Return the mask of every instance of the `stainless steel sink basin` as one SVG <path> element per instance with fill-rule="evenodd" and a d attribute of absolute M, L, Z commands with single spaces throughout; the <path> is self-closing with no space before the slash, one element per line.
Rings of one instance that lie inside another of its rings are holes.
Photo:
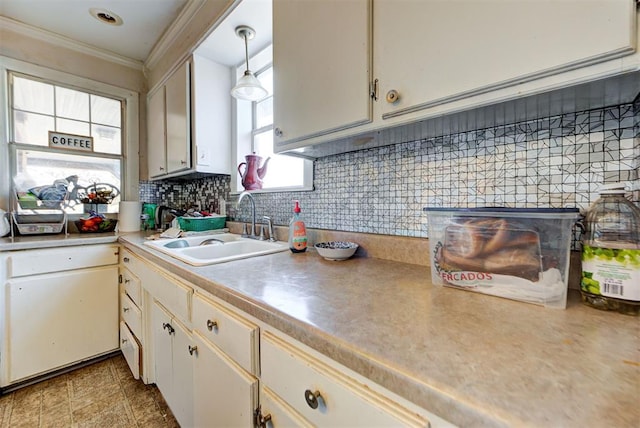
<path fill-rule="evenodd" d="M 260 256 L 288 250 L 288 244 L 284 242 L 277 242 L 261 241 L 242 237 L 236 234 L 224 233 L 172 239 L 164 239 L 152 241 L 146 241 L 144 244 L 191 265 L 198 266 L 208 265 L 246 258 Z M 209 241 L 206 245 L 199 245 L 205 241 Z"/>

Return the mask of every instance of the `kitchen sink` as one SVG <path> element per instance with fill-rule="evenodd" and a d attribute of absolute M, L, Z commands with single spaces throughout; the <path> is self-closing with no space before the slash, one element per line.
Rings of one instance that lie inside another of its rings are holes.
<path fill-rule="evenodd" d="M 171 239 L 164 239 L 144 242 L 146 245 L 193 266 L 202 266 L 270 254 L 287 250 L 289 245 L 285 242 L 271 242 L 245 238 L 240 235 L 227 233 Z"/>

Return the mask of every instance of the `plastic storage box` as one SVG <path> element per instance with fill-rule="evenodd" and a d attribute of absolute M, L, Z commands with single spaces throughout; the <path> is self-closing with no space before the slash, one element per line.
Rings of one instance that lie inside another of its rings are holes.
<path fill-rule="evenodd" d="M 579 216 L 578 209 L 528 209 L 494 208 L 457 209 L 449 208 L 423 208 L 428 215 L 431 267 L 433 283 L 550 307 L 564 309 L 566 304 L 572 228 Z"/>

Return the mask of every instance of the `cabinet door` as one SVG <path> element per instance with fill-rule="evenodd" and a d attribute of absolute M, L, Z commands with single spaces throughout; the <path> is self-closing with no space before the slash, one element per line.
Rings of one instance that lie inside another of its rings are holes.
<path fill-rule="evenodd" d="M 253 426 L 253 411 L 257 408 L 258 392 L 258 380 L 245 371 L 217 348 L 194 331 L 194 342 L 197 347 L 197 355 L 194 362 L 194 425 L 201 427 L 211 426 L 230 427 L 244 427 Z"/>
<path fill-rule="evenodd" d="M 191 333 L 174 318 L 171 323 L 175 330 L 173 336 L 173 401 L 170 405 L 171 409 L 180 425 L 184 427 L 190 427 L 194 426 L 193 421 L 193 362 L 195 355 L 193 348 L 193 341 Z"/>
<path fill-rule="evenodd" d="M 189 62 L 185 62 L 180 68 L 175 71 L 165 84 L 166 96 L 166 144 L 167 172 L 171 173 L 191 168 L 191 133 L 190 110 L 190 85 L 189 72 L 190 74 Z"/>
<path fill-rule="evenodd" d="M 153 345 L 153 349 L 155 376 L 155 382 L 167 402 L 170 406 L 173 401 L 173 395 L 175 390 L 173 386 L 173 369 L 172 346 L 172 333 L 175 329 L 171 324 L 171 316 L 155 301 L 152 306 L 151 320 L 152 324 Z M 183 393 L 181 391 L 174 393 Z"/>
<path fill-rule="evenodd" d="M 569 0 L 549 1 L 527 0 L 514 1 L 464 0 L 450 2 L 441 0 L 401 1 L 375 0 L 374 7 L 374 77 L 379 79 L 379 100 L 376 104 L 376 119 L 381 115 L 385 118 L 420 110 L 458 99 L 513 85 L 628 54 L 635 50 L 635 9 L 633 0 L 598 0 L 579 2 Z M 397 90 L 401 98 L 393 103 L 387 102 L 386 95 L 390 90 Z"/>
<path fill-rule="evenodd" d="M 6 285 L 6 353 L 8 357 L 9 378 L 11 382 L 66 366 L 119 348 L 118 339 L 118 266 L 111 266 L 39 275 L 9 280 Z"/>
<path fill-rule="evenodd" d="M 147 108 L 147 156 L 149 175 L 151 177 L 157 177 L 167 174 L 166 155 L 166 147 L 165 90 L 164 85 L 148 97 Z"/>
<path fill-rule="evenodd" d="M 274 142 L 276 151 L 292 145 L 297 141 L 370 122 L 372 117 L 369 89 L 371 66 L 371 0 L 346 0 L 330 2 L 323 0 L 292 1 L 288 0 L 274 0 L 273 5 L 274 118 L 275 137 Z"/>
<path fill-rule="evenodd" d="M 202 56 L 194 54 L 192 58 L 191 86 L 192 106 L 192 141 L 196 151 L 196 167 L 198 172 L 204 172 L 229 175 L 232 171 L 230 162 L 231 156 L 231 104 L 229 100 L 229 91 L 232 86 L 229 68 Z"/>

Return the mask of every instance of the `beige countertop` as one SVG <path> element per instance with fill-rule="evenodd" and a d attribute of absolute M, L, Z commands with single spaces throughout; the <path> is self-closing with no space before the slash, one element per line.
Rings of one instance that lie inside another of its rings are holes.
<path fill-rule="evenodd" d="M 133 251 L 383 386 L 443 418 L 461 426 L 515 426 L 640 427 L 640 318 L 600 311 L 581 305 L 578 294 L 571 290 L 567 310 L 558 310 L 432 285 L 429 268 L 423 266 L 373 258 L 358 257 L 340 262 L 325 261 L 313 249 L 301 254 L 283 253 L 201 267 L 189 266 L 143 245 L 143 235 L 134 233 L 120 236 L 120 242 Z"/>
<path fill-rule="evenodd" d="M 30 249 L 50 248 L 80 245 L 85 245 L 117 242 L 119 234 L 112 232 L 110 233 L 70 233 L 66 235 L 64 233 L 58 234 L 28 235 L 21 236 L 0 238 L 0 251 L 10 251 Z"/>

